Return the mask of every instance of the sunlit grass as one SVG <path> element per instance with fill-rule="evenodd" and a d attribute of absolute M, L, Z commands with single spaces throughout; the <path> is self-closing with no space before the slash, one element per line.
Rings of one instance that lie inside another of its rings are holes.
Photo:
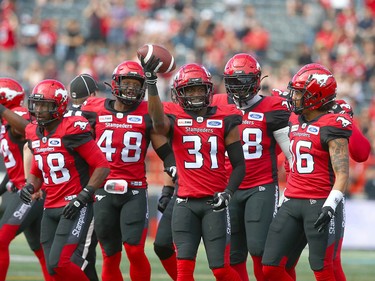
<path fill-rule="evenodd" d="M 18 280 L 16 281 L 42 281 L 43 279 L 37 260 L 33 255 L 26 242 L 22 234 L 15 239 L 11 245 L 11 263 L 6 281 Z M 375 277 L 375 252 L 367 251 L 343 251 L 342 256 L 343 267 L 347 277 L 347 281 L 373 281 Z M 146 252 L 152 267 L 152 281 L 165 281 L 170 279 L 162 267 L 157 257 L 153 251 L 152 240 L 148 240 L 146 246 Z M 206 257 L 202 245 L 197 258 L 195 273 L 195 278 L 197 281 L 214 280 L 212 273 L 208 268 Z M 307 257 L 308 252 L 305 250 L 300 259 L 297 269 L 297 280 L 306 281 L 313 281 L 315 280 L 312 272 L 309 267 Z M 130 280 L 128 274 L 128 265 L 125 252 L 123 252 L 122 267 L 122 271 L 124 276 L 124 280 Z M 100 251 L 98 251 L 97 269 L 100 274 L 102 261 Z M 252 268 L 251 259 L 249 259 L 248 269 L 250 274 L 252 274 Z M 256 280 L 252 276 L 250 280 Z"/>

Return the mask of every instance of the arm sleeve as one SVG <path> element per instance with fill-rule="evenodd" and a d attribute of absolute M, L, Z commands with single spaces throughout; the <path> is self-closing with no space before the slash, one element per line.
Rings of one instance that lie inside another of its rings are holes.
<path fill-rule="evenodd" d="M 245 163 L 242 146 L 240 141 L 238 141 L 233 143 L 226 147 L 230 161 L 232 166 L 232 170 L 227 187 L 225 188 L 231 191 L 233 194 L 238 188 L 238 187 L 241 183 L 245 175 Z"/>
<path fill-rule="evenodd" d="M 90 140 L 90 141 L 85 143 L 81 145 L 75 149 L 85 160 L 93 170 L 100 167 L 105 168 L 109 168 L 109 164 L 108 162 L 99 148 L 94 140 Z"/>
<path fill-rule="evenodd" d="M 349 149 L 350 157 L 355 161 L 359 163 L 363 162 L 367 160 L 370 154 L 371 150 L 371 146 L 369 141 L 362 133 L 357 126 L 353 123 L 352 130 L 352 134 L 350 138 L 349 139 Z"/>
<path fill-rule="evenodd" d="M 26 142 L 23 148 L 23 160 L 24 171 L 25 179 L 27 179 L 29 175 L 33 159 L 32 151 L 29 148 L 27 144 Z"/>
<path fill-rule="evenodd" d="M 169 144 L 167 143 L 165 143 L 165 144 L 156 149 L 155 151 L 159 157 L 163 162 L 164 166 L 164 168 L 174 166 L 176 166 L 175 158 L 172 150 Z"/>
<path fill-rule="evenodd" d="M 288 136 L 289 130 L 289 126 L 287 126 L 283 128 L 273 132 L 273 134 L 280 148 L 284 154 L 289 163 L 291 162 L 292 156 L 289 150 L 290 143 L 289 134 Z"/>

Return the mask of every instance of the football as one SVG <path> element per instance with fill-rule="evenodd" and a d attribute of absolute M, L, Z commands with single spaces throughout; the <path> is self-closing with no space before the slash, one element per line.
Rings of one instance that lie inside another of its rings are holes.
<path fill-rule="evenodd" d="M 170 72 L 174 70 L 176 66 L 174 58 L 172 54 L 164 47 L 160 45 L 152 44 L 145 44 L 137 50 L 137 55 L 139 59 L 144 58 L 144 62 L 145 60 L 146 64 L 153 54 L 157 59 L 158 57 L 160 60 L 159 66 L 155 69 L 155 72 L 160 73 L 166 73 Z"/>

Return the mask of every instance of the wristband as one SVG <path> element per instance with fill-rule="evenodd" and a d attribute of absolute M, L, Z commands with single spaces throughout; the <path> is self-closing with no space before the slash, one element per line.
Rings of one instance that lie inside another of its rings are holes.
<path fill-rule="evenodd" d="M 344 196 L 344 194 L 340 191 L 336 189 L 332 189 L 328 197 L 323 205 L 323 207 L 327 206 L 331 207 L 334 212 L 337 206 L 343 198 Z"/>
<path fill-rule="evenodd" d="M 156 79 L 154 80 L 146 80 L 145 84 L 146 83 L 148 87 L 147 90 L 148 88 L 148 96 L 158 96 L 158 90 L 156 84 Z M 155 82 L 152 82 L 153 81 Z"/>
<path fill-rule="evenodd" d="M 149 79 L 147 80 L 146 78 L 145 82 L 146 84 L 151 85 L 156 85 L 157 81 L 157 79 Z"/>
<path fill-rule="evenodd" d="M 150 91 L 150 87 L 147 89 L 149 89 L 148 94 L 148 96 L 158 96 L 159 95 L 157 91 Z M 156 86 L 156 84 L 149 84 L 149 86 L 153 85 Z"/>
<path fill-rule="evenodd" d="M 95 188 L 91 186 L 87 185 L 89 186 L 87 186 L 82 190 L 84 190 L 91 196 L 93 196 L 95 192 Z"/>
<path fill-rule="evenodd" d="M 232 196 L 233 198 L 233 193 L 229 188 L 228 190 L 227 188 L 223 191 L 229 194 L 231 198 Z"/>
<path fill-rule="evenodd" d="M 171 196 L 173 196 L 174 190 L 175 189 L 174 186 L 166 185 L 164 187 L 163 185 L 162 191 L 162 195 Z"/>

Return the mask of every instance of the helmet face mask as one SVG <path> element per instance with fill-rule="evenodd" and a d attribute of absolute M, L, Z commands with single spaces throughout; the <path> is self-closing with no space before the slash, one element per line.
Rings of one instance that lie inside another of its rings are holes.
<path fill-rule="evenodd" d="M 23 87 L 15 80 L 10 78 L 0 78 L 0 103 L 9 109 L 15 108 L 23 105 L 25 94 Z"/>
<path fill-rule="evenodd" d="M 198 111 L 209 106 L 212 99 L 213 85 L 211 81 L 211 75 L 202 65 L 196 64 L 186 64 L 179 69 L 174 78 L 173 86 L 171 92 L 172 100 L 180 105 L 184 109 L 190 111 Z"/>
<path fill-rule="evenodd" d="M 303 67 L 294 75 L 293 80 L 289 82 L 288 89 L 290 93 L 287 100 L 291 111 L 297 114 L 301 114 L 305 109 L 312 110 L 317 110 L 321 108 L 325 105 L 335 100 L 337 84 L 335 79 L 329 70 L 320 64 L 312 63 Z M 301 95 L 301 99 L 297 97 Z"/>
<path fill-rule="evenodd" d="M 128 106 L 132 106 L 137 105 L 144 99 L 145 93 L 145 76 L 142 67 L 138 63 L 131 61 L 125 61 L 117 66 L 114 71 L 112 77 L 112 81 L 111 85 L 112 89 L 112 94 L 122 103 Z"/>
<path fill-rule="evenodd" d="M 179 104 L 185 109 L 195 111 L 200 110 L 205 107 L 209 105 L 211 101 L 210 97 L 211 95 L 209 94 L 211 90 L 210 89 L 209 85 L 191 85 L 193 86 L 188 86 L 182 87 L 177 91 L 176 92 L 176 98 Z"/>
<path fill-rule="evenodd" d="M 251 100 L 257 93 L 259 89 L 259 81 L 260 77 L 253 75 L 241 75 L 241 74 L 234 77 L 224 77 L 226 90 L 227 92 L 237 104 Z"/>
<path fill-rule="evenodd" d="M 304 93 L 298 90 L 290 88 L 289 89 L 289 85 L 288 88 L 290 91 L 290 92 L 287 99 L 288 105 L 289 110 L 297 114 L 301 114 L 304 109 L 305 109 L 303 105 L 304 105 Z"/>
<path fill-rule="evenodd" d="M 260 89 L 261 73 L 261 68 L 259 64 L 255 58 L 248 54 L 244 53 L 240 53 L 232 57 L 227 63 L 224 70 L 224 81 L 227 93 L 233 100 L 237 106 L 237 107 L 241 108 L 257 94 Z"/>
<path fill-rule="evenodd" d="M 52 122 L 63 118 L 63 116 L 67 108 L 68 102 L 68 93 L 62 83 L 56 80 L 51 79 L 47 79 L 40 82 L 35 86 L 33 90 L 28 99 L 28 108 L 31 115 L 36 118 L 36 123 L 41 126 L 46 126 Z"/>

